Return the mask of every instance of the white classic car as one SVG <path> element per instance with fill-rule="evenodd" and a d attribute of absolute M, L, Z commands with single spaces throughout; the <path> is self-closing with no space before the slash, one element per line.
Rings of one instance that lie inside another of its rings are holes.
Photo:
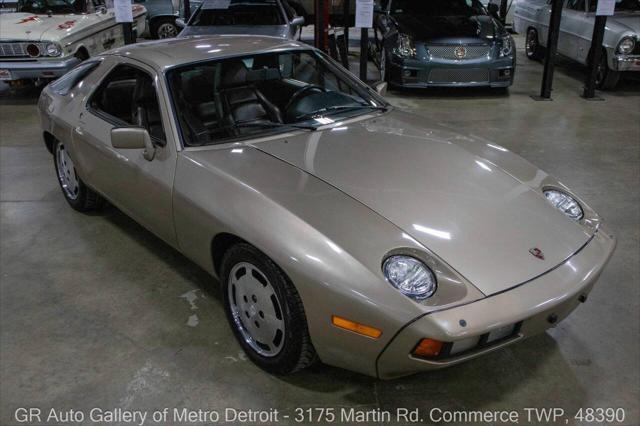
<path fill-rule="evenodd" d="M 122 25 L 115 22 L 115 13 L 113 8 L 107 8 L 103 0 L 18 0 L 15 13 L 0 13 L 0 80 L 5 80 L 14 85 L 25 80 L 46 79 L 53 79 L 61 76 L 83 60 L 104 51 L 124 44 L 124 34 Z M 136 4 L 132 6 L 134 35 L 144 33 L 146 10 L 143 6 Z"/>
<path fill-rule="evenodd" d="M 640 0 L 616 0 L 614 16 L 608 17 L 603 43 L 604 48 L 598 68 L 596 83 L 600 89 L 614 89 L 622 72 L 640 72 Z M 558 53 L 584 64 L 589 61 L 597 0 L 564 0 L 558 44 Z M 550 0 L 518 0 L 515 6 L 514 19 L 514 28 L 517 33 L 526 34 L 525 50 L 529 59 L 539 59 L 543 56 L 544 48 L 547 44 L 547 38 L 551 8 Z"/>

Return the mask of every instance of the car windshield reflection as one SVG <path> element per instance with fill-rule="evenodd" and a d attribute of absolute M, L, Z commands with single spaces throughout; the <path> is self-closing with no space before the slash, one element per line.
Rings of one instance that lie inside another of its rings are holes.
<path fill-rule="evenodd" d="M 330 124 L 340 119 L 387 108 L 384 100 L 372 93 L 370 89 L 341 71 L 324 57 L 312 51 L 294 50 L 200 62 L 170 70 L 167 75 L 173 103 L 182 132 L 184 144 L 190 146 L 224 143 L 231 139 L 251 137 L 299 128 L 314 130 L 320 126 Z"/>

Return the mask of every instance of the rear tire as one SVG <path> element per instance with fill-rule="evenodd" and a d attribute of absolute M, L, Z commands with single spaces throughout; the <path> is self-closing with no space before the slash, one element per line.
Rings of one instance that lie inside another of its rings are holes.
<path fill-rule="evenodd" d="M 71 207 L 80 212 L 87 212 L 99 210 L 104 204 L 104 199 L 94 191 L 87 187 L 77 174 L 75 167 L 62 142 L 56 141 L 54 145 L 54 162 L 56 173 L 63 195 Z"/>
<path fill-rule="evenodd" d="M 531 60 L 539 60 L 543 58 L 544 54 L 544 48 L 540 44 L 538 35 L 537 30 L 533 28 L 529 28 L 526 35 L 525 50 L 526 56 Z"/>
<path fill-rule="evenodd" d="M 270 259 L 254 247 L 246 243 L 240 243 L 230 248 L 223 257 L 220 277 L 223 283 L 223 295 L 225 311 L 230 325 L 236 338 L 249 358 L 262 369 L 273 374 L 291 374 L 308 366 L 318 360 L 309 335 L 304 307 L 297 291 L 283 271 Z"/>

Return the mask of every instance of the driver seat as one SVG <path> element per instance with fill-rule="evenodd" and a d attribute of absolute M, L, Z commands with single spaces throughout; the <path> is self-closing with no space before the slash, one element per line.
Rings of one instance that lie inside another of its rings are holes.
<path fill-rule="evenodd" d="M 278 107 L 268 100 L 258 88 L 248 81 L 248 71 L 242 60 L 233 60 L 223 63 L 221 84 L 220 85 L 220 92 L 227 114 L 227 119 L 231 125 L 241 123 L 270 122 L 283 123 L 282 114 Z"/>

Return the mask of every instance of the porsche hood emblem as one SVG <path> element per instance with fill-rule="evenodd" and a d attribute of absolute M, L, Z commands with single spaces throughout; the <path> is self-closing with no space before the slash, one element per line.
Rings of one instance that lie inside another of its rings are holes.
<path fill-rule="evenodd" d="M 529 253 L 535 257 L 541 260 L 544 260 L 545 258 L 543 253 L 540 249 L 536 248 L 531 248 L 530 250 L 529 248 Z"/>

